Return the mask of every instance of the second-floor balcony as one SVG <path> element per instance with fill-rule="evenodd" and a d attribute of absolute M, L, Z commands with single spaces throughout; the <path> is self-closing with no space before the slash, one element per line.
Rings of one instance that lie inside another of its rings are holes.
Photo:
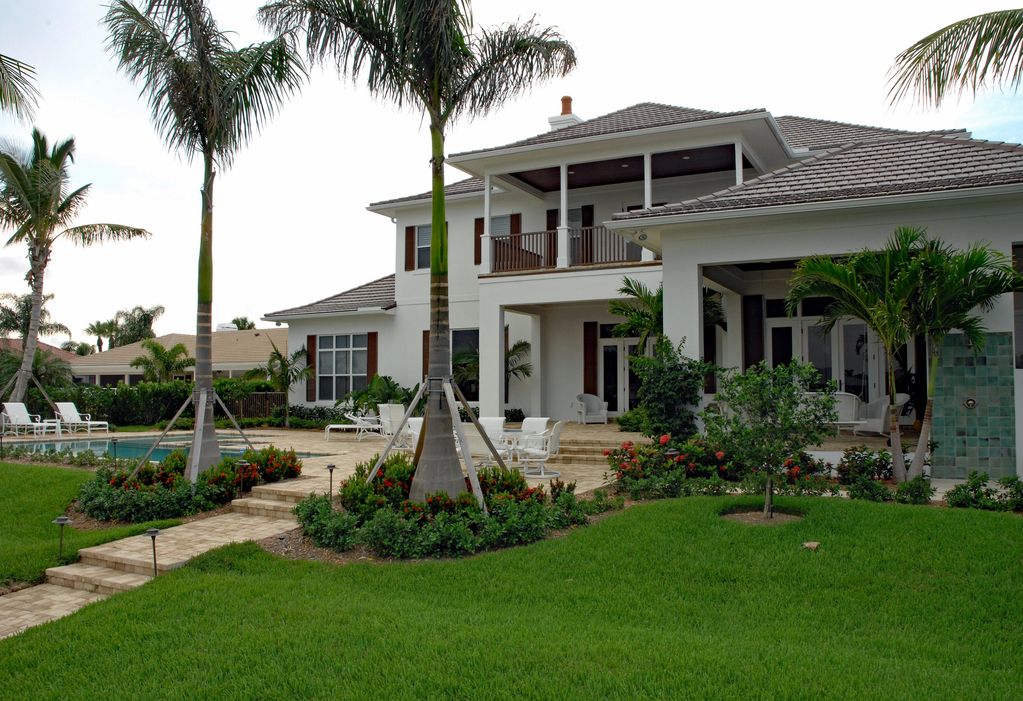
<path fill-rule="evenodd" d="M 567 229 L 567 261 L 563 259 L 559 266 L 559 233 L 558 229 L 491 236 L 491 268 L 493 273 L 506 273 L 536 271 L 565 267 L 566 261 L 569 268 L 593 265 L 610 265 L 641 261 L 642 248 L 609 231 L 603 226 L 592 226 Z"/>

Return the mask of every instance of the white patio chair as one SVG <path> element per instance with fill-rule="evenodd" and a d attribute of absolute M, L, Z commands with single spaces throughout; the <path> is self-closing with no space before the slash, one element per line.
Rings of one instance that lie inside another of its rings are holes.
<path fill-rule="evenodd" d="M 557 454 L 560 448 L 560 437 L 565 421 L 558 421 L 548 434 L 541 434 L 543 439 L 539 447 L 524 447 L 519 449 L 519 455 L 526 476 L 542 478 L 551 478 L 560 476 L 560 472 L 546 470 L 546 461 Z M 530 468 L 531 464 L 535 467 Z"/>
<path fill-rule="evenodd" d="M 424 417 L 410 417 L 397 441 L 395 442 L 394 447 L 401 450 L 415 451 L 418 444 L 420 434 L 422 430 L 424 422 Z M 400 417 L 395 422 L 396 425 L 400 421 Z"/>
<path fill-rule="evenodd" d="M 602 422 L 601 423 L 607 424 L 607 402 L 605 402 L 595 395 L 584 393 L 577 395 L 576 400 L 571 403 L 572 410 L 578 414 L 578 422 L 581 424 Z"/>
<path fill-rule="evenodd" d="M 494 442 L 499 442 L 504 431 L 504 426 L 506 421 L 505 417 L 481 417 L 477 419 L 489 438 Z M 472 431 L 476 432 L 476 428 L 472 425 Z M 465 430 L 469 430 L 468 426 Z"/>
<path fill-rule="evenodd" d="M 854 434 L 867 433 L 885 435 L 889 434 L 889 417 L 888 413 L 889 397 L 885 395 L 860 407 L 859 421 L 863 422 L 854 427 Z M 895 399 L 895 405 L 901 414 L 902 407 L 909 401 L 910 397 L 907 393 L 897 393 Z"/>
<path fill-rule="evenodd" d="M 4 402 L 3 419 L 4 433 L 19 435 L 23 430 L 26 434 L 30 432 L 37 435 L 52 431 L 59 434 L 60 427 L 59 420 L 43 423 L 39 414 L 28 414 L 26 404 L 18 402 Z"/>
<path fill-rule="evenodd" d="M 401 420 L 404 416 L 405 408 L 402 404 L 377 404 L 381 435 L 385 438 L 389 438 L 394 435 Z"/>
<path fill-rule="evenodd" d="M 464 433 L 470 454 L 470 459 L 476 464 L 483 464 L 487 465 L 496 464 L 494 456 L 479 433 L 473 425 L 464 426 Z M 511 459 L 511 448 L 491 437 L 491 442 L 502 460 L 507 461 Z M 457 445 L 459 455 L 461 455 L 461 446 Z"/>
<path fill-rule="evenodd" d="M 325 427 L 324 432 L 325 440 L 329 440 L 330 431 L 342 431 L 351 430 L 356 432 L 356 440 L 362 440 L 365 436 L 372 435 L 380 435 L 380 423 L 378 418 L 374 416 L 360 416 L 346 411 L 343 416 L 351 422 L 348 424 L 330 424 Z"/>
<path fill-rule="evenodd" d="M 833 395 L 836 402 L 835 407 L 837 415 L 837 419 L 832 423 L 839 432 L 843 428 L 856 430 L 856 428 L 863 425 L 863 420 L 860 419 L 860 409 L 861 401 L 859 396 L 850 393 L 842 392 L 837 392 Z"/>
<path fill-rule="evenodd" d="M 90 414 L 80 414 L 74 402 L 56 402 L 58 418 L 66 429 L 73 433 L 84 428 L 90 435 L 93 428 L 98 430 L 109 431 L 109 423 L 105 421 L 93 421 Z"/>

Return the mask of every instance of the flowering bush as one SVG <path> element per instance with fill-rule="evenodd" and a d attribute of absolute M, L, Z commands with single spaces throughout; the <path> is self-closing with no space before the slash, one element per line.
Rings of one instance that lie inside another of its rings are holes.
<path fill-rule="evenodd" d="M 673 443 L 670 435 L 663 434 L 652 444 L 636 444 L 630 441 L 623 442 L 618 449 L 604 451 L 614 475 L 619 492 L 627 491 L 637 495 L 672 496 L 679 494 L 679 482 L 684 479 L 713 478 L 729 481 L 736 481 L 741 478 L 742 470 L 726 452 L 709 445 L 703 438 L 693 438 L 680 443 Z"/>
<path fill-rule="evenodd" d="M 258 467 L 259 477 L 265 482 L 274 482 L 284 479 L 290 479 L 300 475 L 302 464 L 293 449 L 284 450 L 271 445 L 259 450 L 249 450 L 244 454 L 243 459 Z"/>

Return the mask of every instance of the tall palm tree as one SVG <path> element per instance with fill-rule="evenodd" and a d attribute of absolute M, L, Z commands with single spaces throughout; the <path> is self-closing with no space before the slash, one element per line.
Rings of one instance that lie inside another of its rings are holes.
<path fill-rule="evenodd" d="M 256 328 L 255 322 L 251 321 L 245 316 L 234 317 L 231 322 L 235 325 L 238 330 L 252 330 Z"/>
<path fill-rule="evenodd" d="M 929 356 L 925 408 L 916 452 L 908 474 L 910 479 L 922 474 L 925 455 L 931 435 L 933 404 L 942 344 L 946 336 L 953 330 L 961 331 L 976 353 L 983 349 L 986 337 L 982 317 L 976 312 L 990 310 L 1001 295 L 1021 288 L 1021 278 L 1007 257 L 980 244 L 974 244 L 964 251 L 956 250 L 937 240 L 928 239 L 920 228 L 919 258 L 921 265 L 920 287 L 908 309 L 910 333 L 926 335 Z"/>
<path fill-rule="evenodd" d="M 157 305 L 148 308 L 138 305 L 132 308 L 117 311 L 112 324 L 112 330 L 109 338 L 111 347 L 122 346 L 155 337 L 154 324 L 165 312 L 165 306 Z"/>
<path fill-rule="evenodd" d="M 18 295 L 10 293 L 0 294 L 0 334 L 7 336 L 14 334 L 21 339 L 23 346 L 28 336 L 32 311 L 33 302 L 31 294 Z M 43 336 L 62 334 L 71 335 L 70 330 L 64 324 L 52 321 L 51 316 L 45 305 L 54 298 L 54 294 L 45 294 L 43 298 L 39 314 L 38 327 L 38 334 Z"/>
<path fill-rule="evenodd" d="M 72 138 L 51 146 L 37 129 L 32 132 L 33 145 L 30 154 L 20 154 L 10 150 L 0 151 L 0 228 L 14 229 L 6 245 L 26 244 L 28 248 L 29 268 L 27 279 L 31 290 L 32 302 L 28 331 L 25 340 L 22 366 L 11 395 L 11 401 L 22 401 L 29 380 L 38 337 L 43 298 L 44 275 L 55 243 L 63 238 L 83 247 L 110 240 L 122 240 L 149 236 L 148 232 L 139 228 L 106 223 L 70 226 L 85 203 L 91 185 L 85 185 L 70 192 L 68 164 L 73 161 L 75 143 Z"/>
<path fill-rule="evenodd" d="M 188 355 L 188 351 L 184 344 L 178 343 L 168 348 L 154 339 L 146 339 L 141 342 L 141 347 L 147 352 L 143 355 L 138 356 L 130 362 L 131 367 L 143 369 L 143 380 L 150 382 L 171 382 L 176 374 L 180 374 L 195 365 L 195 359 Z"/>
<path fill-rule="evenodd" d="M 939 106 L 951 91 L 960 94 L 967 90 L 974 94 L 986 83 L 1005 83 L 1013 92 L 1018 89 L 1023 78 L 1023 9 L 1011 9 L 983 14 L 958 21 L 934 32 L 910 46 L 896 58 L 890 81 L 889 99 L 894 103 L 912 95 L 925 105 Z"/>
<path fill-rule="evenodd" d="M 285 393 L 285 429 L 290 427 L 289 405 L 288 394 L 292 386 L 298 382 L 305 380 L 313 376 L 313 368 L 306 364 L 306 350 L 305 345 L 289 355 L 279 350 L 275 343 L 271 340 L 272 349 L 266 365 L 254 368 L 245 374 L 245 379 L 259 379 L 268 380 L 276 391 Z"/>
<path fill-rule="evenodd" d="M 274 115 L 286 99 L 299 88 L 306 77 L 299 58 L 284 35 L 237 49 L 216 23 L 204 0 L 147 0 L 140 9 L 126 0 L 113 0 L 103 20 L 109 32 L 109 48 L 115 52 L 120 68 L 147 93 L 155 127 L 170 148 L 183 154 L 188 161 L 199 155 L 203 165 L 197 295 L 196 350 L 196 398 L 204 389 L 208 400 L 204 408 L 197 406 L 189 476 L 193 483 L 201 472 L 219 460 L 219 449 L 213 421 L 212 377 L 213 227 L 213 187 L 217 168 L 229 168 L 236 152 Z"/>
<path fill-rule="evenodd" d="M 889 425 L 895 480 L 905 481 L 906 471 L 895 399 L 895 351 L 909 341 L 910 335 L 906 321 L 913 296 L 917 293 L 921 272 L 919 259 L 913 255 L 920 241 L 920 230 L 903 227 L 896 230 L 882 251 L 863 251 L 843 260 L 814 256 L 800 260 L 790 280 L 790 291 L 787 298 L 787 308 L 790 315 L 796 313 L 800 302 L 809 297 L 827 297 L 833 300 L 825 311 L 822 322 L 825 332 L 830 331 L 841 318 L 850 316 L 860 319 L 873 329 L 885 349 L 889 397 Z"/>
<path fill-rule="evenodd" d="M 423 450 L 412 484 L 410 499 L 424 501 L 427 494 L 443 491 L 453 496 L 466 489 L 452 434 L 452 422 L 441 382 L 452 373 L 447 284 L 448 266 L 444 184 L 445 141 L 448 125 L 460 116 L 479 117 L 495 109 L 537 82 L 566 74 L 576 65 L 573 48 L 552 28 L 538 28 L 533 21 L 474 32 L 469 0 L 280 0 L 264 5 L 259 14 L 266 24 L 278 30 L 304 29 L 306 51 L 313 62 L 335 62 L 339 71 L 353 77 L 365 73 L 370 92 L 392 100 L 400 107 L 410 106 L 422 111 L 429 124 L 431 147 L 432 228 L 431 241 L 429 382 Z"/>
<path fill-rule="evenodd" d="M 103 338 L 107 339 L 109 348 L 115 347 L 114 341 L 117 331 L 118 324 L 116 318 L 103 321 L 99 320 L 91 323 L 85 330 L 87 333 L 96 337 L 96 347 L 98 352 L 103 352 Z"/>
<path fill-rule="evenodd" d="M 94 346 L 86 342 L 78 342 L 71 340 L 69 340 L 61 344 L 61 348 L 66 351 L 81 356 L 85 356 L 93 354 L 96 350 Z"/>
<path fill-rule="evenodd" d="M 35 73 L 33 67 L 11 57 L 0 54 L 0 113 L 9 111 L 19 118 L 27 120 L 32 118 L 39 96 L 39 92 L 34 83 Z"/>

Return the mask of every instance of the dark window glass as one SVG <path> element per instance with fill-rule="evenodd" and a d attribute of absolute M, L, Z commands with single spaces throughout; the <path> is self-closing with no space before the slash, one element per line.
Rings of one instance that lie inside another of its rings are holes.
<path fill-rule="evenodd" d="M 320 376 L 318 383 L 318 400 L 334 400 L 333 391 L 333 376 Z"/>
<path fill-rule="evenodd" d="M 766 318 L 783 318 L 788 316 L 784 299 L 766 299 Z"/>
<path fill-rule="evenodd" d="M 457 363 L 474 364 L 477 372 L 476 376 L 464 379 L 457 383 L 459 388 L 467 401 L 479 401 L 479 379 L 478 375 L 479 363 L 479 329 L 452 330 L 452 358 Z"/>
<path fill-rule="evenodd" d="M 802 305 L 802 316 L 823 316 L 834 300 L 829 297 L 811 297 L 803 300 Z"/>
<path fill-rule="evenodd" d="M 599 324 L 599 338 L 614 338 L 615 336 L 613 330 L 618 324 Z"/>
<path fill-rule="evenodd" d="M 772 366 L 776 367 L 780 365 L 789 363 L 792 359 L 793 343 L 793 329 L 790 327 L 776 327 L 771 329 L 772 359 Z"/>

